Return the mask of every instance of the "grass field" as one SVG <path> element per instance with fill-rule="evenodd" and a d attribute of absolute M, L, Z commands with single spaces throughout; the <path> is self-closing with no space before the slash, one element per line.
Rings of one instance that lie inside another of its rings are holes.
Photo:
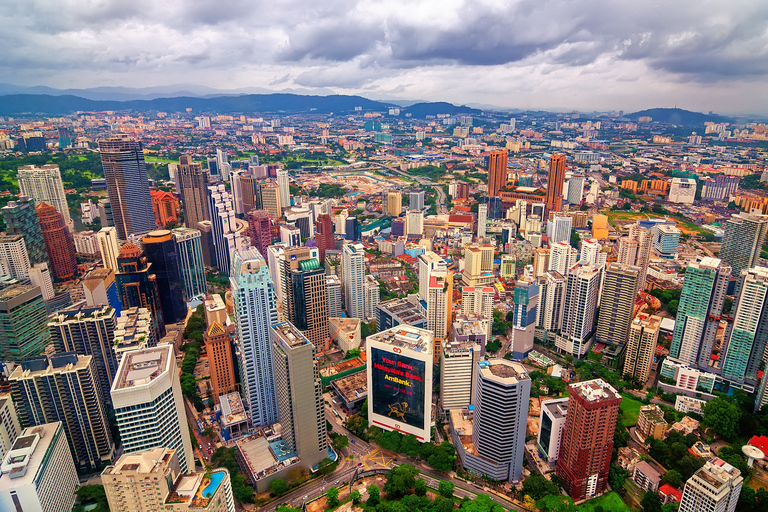
<path fill-rule="evenodd" d="M 590 500 L 578 506 L 577 509 L 580 512 L 593 512 L 598 505 L 605 511 L 609 511 L 613 512 L 620 511 L 630 512 L 630 508 L 626 505 L 620 496 L 615 492 L 610 492 L 592 500 Z"/>
<path fill-rule="evenodd" d="M 178 163 L 178 160 L 176 160 L 165 158 L 148 155 L 144 155 L 145 162 L 156 163 Z"/>
<path fill-rule="evenodd" d="M 616 221 L 623 222 L 633 222 L 639 219 L 664 218 L 664 216 L 652 213 L 648 213 L 625 211 L 620 210 L 614 211 L 608 210 L 604 210 L 600 212 L 607 216 L 611 224 L 617 229 Z M 677 227 L 687 234 L 707 233 L 707 231 L 692 223 L 674 218 L 673 219 L 677 224 Z"/>
<path fill-rule="evenodd" d="M 622 414 L 622 422 L 627 427 L 633 426 L 637 424 L 640 408 L 643 404 L 633 396 L 622 392 L 623 399 L 620 405 L 620 410 Z"/>

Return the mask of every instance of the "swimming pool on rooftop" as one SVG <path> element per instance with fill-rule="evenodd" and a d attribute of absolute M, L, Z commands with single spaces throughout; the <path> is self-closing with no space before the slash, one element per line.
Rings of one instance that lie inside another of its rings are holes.
<path fill-rule="evenodd" d="M 216 491 L 221 482 L 224 478 L 225 474 L 224 472 L 213 472 L 210 476 L 210 481 L 203 491 L 201 495 L 205 498 L 211 498 Z"/>

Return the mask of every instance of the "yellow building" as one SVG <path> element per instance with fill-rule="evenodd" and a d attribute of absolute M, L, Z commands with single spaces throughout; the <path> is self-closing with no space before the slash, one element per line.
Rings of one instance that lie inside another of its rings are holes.
<path fill-rule="evenodd" d="M 598 214 L 593 216 L 592 221 L 592 238 L 599 240 L 603 240 L 608 238 L 608 218 L 606 215 Z"/>
<path fill-rule="evenodd" d="M 668 425 L 664 418 L 664 414 L 658 405 L 646 405 L 640 407 L 637 426 L 637 430 L 643 438 L 652 437 L 662 440 L 666 435 Z"/>

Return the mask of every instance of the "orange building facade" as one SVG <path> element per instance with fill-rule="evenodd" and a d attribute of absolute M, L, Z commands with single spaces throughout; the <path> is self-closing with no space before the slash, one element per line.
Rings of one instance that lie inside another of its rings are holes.
<path fill-rule="evenodd" d="M 77 263 L 73 239 L 70 232 L 65 223 L 64 217 L 51 204 L 42 203 L 37 206 L 36 210 L 40 227 L 51 266 L 52 275 L 57 279 L 66 280 L 74 278 L 77 271 Z"/>
<path fill-rule="evenodd" d="M 158 190 L 150 190 L 151 201 L 157 227 L 164 227 L 170 222 L 179 223 L 180 210 L 179 201 L 172 193 Z"/>

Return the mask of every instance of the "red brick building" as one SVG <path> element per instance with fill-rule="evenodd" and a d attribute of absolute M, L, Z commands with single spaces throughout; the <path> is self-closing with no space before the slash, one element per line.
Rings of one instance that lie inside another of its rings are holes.
<path fill-rule="evenodd" d="M 172 193 L 158 190 L 150 190 L 151 202 L 156 223 L 158 227 L 164 227 L 170 222 L 179 223 L 179 216 L 180 212 L 179 201 Z"/>
<path fill-rule="evenodd" d="M 62 280 L 72 279 L 77 271 L 77 264 L 73 239 L 65 223 L 64 218 L 51 204 L 41 203 L 36 209 L 40 227 L 51 266 L 52 275 L 56 278 Z"/>

